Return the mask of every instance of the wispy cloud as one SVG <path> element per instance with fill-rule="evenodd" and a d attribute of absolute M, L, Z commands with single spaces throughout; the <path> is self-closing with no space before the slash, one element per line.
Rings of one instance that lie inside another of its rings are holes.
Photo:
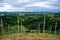
<path fill-rule="evenodd" d="M 56 0 L 47 0 L 49 1 L 38 2 L 31 4 L 24 6 L 27 7 L 33 7 L 34 6 L 47 8 L 52 9 L 60 9 L 60 6 L 54 6 L 53 4 L 57 5 L 55 3 L 58 1 Z"/>
<path fill-rule="evenodd" d="M 0 3 L 4 6 L 0 7 L 0 11 L 9 11 L 7 10 L 12 11 L 22 11 L 26 9 L 24 8 L 20 8 L 22 7 L 17 8 L 19 7 L 14 7 L 11 5 L 7 3 Z"/>
<path fill-rule="evenodd" d="M 60 3 L 59 2 L 60 2 L 60 0 L 7 0 L 7 1 L 6 0 L 2 0 L 2 1 L 0 0 L 0 11 L 16 11 L 17 10 L 17 11 L 34 11 L 35 9 L 39 10 L 40 8 L 46 8 L 46 9 L 55 9 L 56 11 L 57 9 L 60 10 Z M 31 9 L 31 8 L 35 8 L 35 9 Z M 32 7 L 30 8 L 30 7 Z M 35 7 L 36 7 L 36 8 Z M 27 8 L 28 8 L 28 9 Z M 38 8 L 38 9 L 37 8 Z M 48 10 L 49 11 L 49 10 Z"/>
<path fill-rule="evenodd" d="M 30 0 L 17 0 L 17 4 L 18 3 L 28 2 Z"/>

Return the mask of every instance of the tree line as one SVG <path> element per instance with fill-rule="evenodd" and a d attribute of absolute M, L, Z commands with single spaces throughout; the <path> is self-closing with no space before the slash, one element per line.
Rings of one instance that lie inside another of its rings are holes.
<path fill-rule="evenodd" d="M 44 34 L 45 33 L 59 34 L 60 33 L 60 14 L 57 13 L 43 13 L 43 14 L 41 13 L 40 14 L 37 14 L 37 13 L 36 14 L 17 14 L 17 15 L 16 14 L 4 14 L 2 17 L 0 13 L 0 34 L 2 34 L 3 33 L 4 34 L 4 33 L 8 33 L 8 32 L 10 33 L 13 32 L 14 33 L 14 32 L 17 32 L 17 33 L 23 33 L 23 32 L 36 32 L 36 33 L 43 33 Z M 8 30 L 10 30 L 8 31 Z M 14 31 L 15 30 L 15 31 Z M 9 31 L 10 31 L 10 32 Z"/>

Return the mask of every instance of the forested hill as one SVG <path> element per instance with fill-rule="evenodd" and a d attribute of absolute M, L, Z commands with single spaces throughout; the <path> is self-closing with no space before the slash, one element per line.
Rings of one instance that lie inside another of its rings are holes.
<path fill-rule="evenodd" d="M 47 31 L 51 31 L 53 34 L 55 30 L 56 31 L 58 35 L 60 31 L 59 32 L 60 28 L 60 13 L 46 13 L 48 12 L 43 13 L 42 11 L 42 13 L 36 12 L 38 13 L 32 12 L 34 13 L 30 12 L 25 13 L 27 12 L 16 12 L 18 13 L 14 12 L 0 12 L 0 24 L 1 22 L 1 18 L 3 22 L 3 26 L 5 33 L 6 33 L 8 29 L 7 29 L 9 24 L 10 27 L 12 27 L 16 30 L 18 29 L 15 29 L 19 26 L 17 26 L 19 21 L 19 25 L 23 25 L 25 27 L 22 29 L 28 30 L 37 30 L 38 29 L 41 30 L 42 33 L 43 27 L 44 26 L 45 26 L 45 30 Z M 0 29 L 0 34 L 1 32 L 1 27 Z M 13 32 L 15 32 L 14 29 Z M 20 15 L 20 13 L 21 13 L 21 14 Z M 46 25 L 44 25 L 44 24 L 45 24 Z M 39 29 L 39 28 L 40 28 L 41 29 Z M 29 32 L 30 32 L 31 31 L 29 31 Z"/>
<path fill-rule="evenodd" d="M 60 12 L 0 12 L 0 14 L 47 14 L 45 13 L 54 14 L 59 14 Z"/>

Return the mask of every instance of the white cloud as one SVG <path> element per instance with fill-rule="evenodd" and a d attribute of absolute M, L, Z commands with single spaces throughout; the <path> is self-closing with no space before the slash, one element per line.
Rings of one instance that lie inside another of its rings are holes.
<path fill-rule="evenodd" d="M 2 3 L 0 4 L 4 6 L 0 7 L 0 11 L 12 8 L 12 6 L 7 3 Z"/>
<path fill-rule="evenodd" d="M 41 7 L 39 8 L 43 7 L 42 8 L 55 9 L 60 9 L 60 7 L 58 6 L 56 6 L 56 2 L 57 4 L 58 0 L 42 0 L 44 1 L 40 0 L 42 1 L 38 0 L 6 0 L 8 1 L 4 0 L 7 2 L 5 3 L 0 3 L 0 11 L 30 11 L 30 7 Z M 26 8 L 29 8 L 29 10 L 26 10 Z M 2 4 L 2 8 L 1 6 Z M 52 4 L 53 4 L 53 5 L 52 6 Z M 21 7 L 21 5 L 22 5 L 22 6 Z M 54 7 L 54 5 L 55 5 L 55 6 Z"/>
<path fill-rule="evenodd" d="M 17 4 L 18 3 L 28 2 L 30 0 L 17 0 Z"/>
<path fill-rule="evenodd" d="M 50 4 L 55 4 L 59 1 L 57 0 L 48 0 L 47 2 Z"/>
<path fill-rule="evenodd" d="M 2 4 L 5 5 L 3 7 L 7 9 L 10 8 L 12 8 L 12 5 L 10 5 L 7 3 Z"/>
<path fill-rule="evenodd" d="M 57 2 L 59 0 L 46 0 L 52 2 Z"/>
<path fill-rule="evenodd" d="M 38 2 L 36 3 L 31 4 L 24 6 L 27 7 L 35 6 L 44 7 L 49 7 L 48 3 L 46 2 Z"/>
<path fill-rule="evenodd" d="M 53 1 L 52 3 L 49 1 L 45 1 L 43 2 L 38 2 L 31 4 L 26 5 L 23 7 L 33 7 L 37 6 L 38 7 L 42 7 L 52 9 L 56 9 L 60 8 L 60 7 L 56 7 L 52 5 L 49 5 L 54 3 Z"/>
<path fill-rule="evenodd" d="M 11 5 L 7 3 L 2 3 L 3 7 L 0 7 L 0 11 L 17 11 L 17 10 L 21 11 L 25 10 L 25 8 L 19 7 L 20 8 L 14 7 Z"/>

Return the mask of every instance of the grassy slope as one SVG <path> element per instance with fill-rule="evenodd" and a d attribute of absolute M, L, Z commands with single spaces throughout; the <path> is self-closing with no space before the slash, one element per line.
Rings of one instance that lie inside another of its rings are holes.
<path fill-rule="evenodd" d="M 44 34 L 44 35 L 41 33 L 35 34 L 37 33 L 24 33 L 26 34 L 21 34 L 17 35 L 19 34 L 15 34 L 5 35 L 0 37 L 0 40 L 59 40 L 59 36 L 58 35 L 48 34 Z"/>

